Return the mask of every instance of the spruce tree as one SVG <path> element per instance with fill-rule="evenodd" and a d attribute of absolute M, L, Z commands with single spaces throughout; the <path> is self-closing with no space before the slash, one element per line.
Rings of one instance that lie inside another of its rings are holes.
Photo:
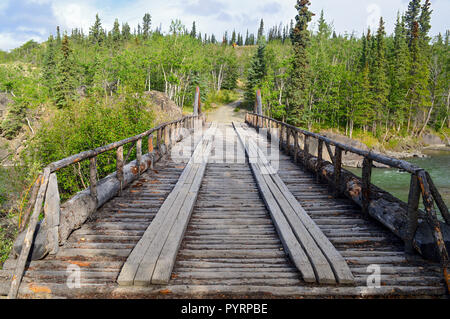
<path fill-rule="evenodd" d="M 413 38 L 414 25 L 417 21 L 419 16 L 420 10 L 420 6 L 421 0 L 411 0 L 408 6 L 408 9 L 405 15 L 405 20 L 407 31 L 407 37 L 410 48 L 411 47 Z"/>
<path fill-rule="evenodd" d="M 126 40 L 129 40 L 131 37 L 130 27 L 128 23 L 126 23 L 122 25 L 122 38 Z"/>
<path fill-rule="evenodd" d="M 98 14 L 96 14 L 96 19 L 94 24 L 90 29 L 90 34 L 91 40 L 93 44 L 100 44 L 102 41 L 102 32 L 101 21 Z"/>
<path fill-rule="evenodd" d="M 120 41 L 121 38 L 120 25 L 117 18 L 115 20 L 111 34 L 112 38 L 113 41 L 116 42 Z"/>
<path fill-rule="evenodd" d="M 61 45 L 61 39 L 60 28 L 58 25 L 56 29 L 57 30 L 57 34 L 56 43 L 58 47 Z"/>
<path fill-rule="evenodd" d="M 148 38 L 150 34 L 151 22 L 151 15 L 148 13 L 146 13 L 143 18 L 142 34 L 144 39 L 146 39 Z"/>
<path fill-rule="evenodd" d="M 232 45 L 236 44 L 237 41 L 236 32 L 237 31 L 233 30 L 232 37 L 229 44 Z"/>
<path fill-rule="evenodd" d="M 397 20 L 394 33 L 394 45 L 391 66 L 391 88 L 389 98 L 392 112 L 394 113 L 398 121 L 400 126 L 406 118 L 407 106 L 405 99 L 407 92 L 407 80 L 409 68 L 409 54 L 406 35 L 406 31 L 404 17 L 402 17 L 398 14 Z"/>
<path fill-rule="evenodd" d="M 67 35 L 65 35 L 62 42 L 61 50 L 62 54 L 58 66 L 58 77 L 57 82 L 55 88 L 55 102 L 58 108 L 62 108 L 67 107 L 70 100 L 73 94 L 74 85 L 73 80 L 73 74 L 72 51 L 70 47 L 69 40 Z"/>
<path fill-rule="evenodd" d="M 372 86 L 373 96 L 375 104 L 376 119 L 374 120 L 381 122 L 383 115 L 387 119 L 389 112 L 387 109 L 388 98 L 389 89 L 389 85 L 386 66 L 387 66 L 386 53 L 385 34 L 385 24 L 383 19 L 381 16 L 375 40 L 376 44 L 375 51 L 374 50 L 375 56 L 373 67 L 371 71 L 372 77 Z M 377 128 L 377 123 L 374 121 L 374 128 Z"/>
<path fill-rule="evenodd" d="M 257 41 L 259 43 L 261 38 L 262 38 L 263 35 L 264 37 L 264 23 L 263 19 L 261 19 L 260 24 L 260 26 L 258 30 Z"/>
<path fill-rule="evenodd" d="M 289 81 L 288 90 L 288 109 L 287 109 L 289 120 L 294 123 L 298 124 L 305 107 L 307 98 L 307 92 L 309 84 L 309 64 L 307 50 L 310 40 L 310 34 L 308 30 L 308 23 L 312 20 L 313 13 L 309 11 L 310 1 L 308 0 L 297 0 L 296 8 L 298 12 L 296 19 L 296 24 L 291 34 L 291 38 L 293 49 L 292 64 Z"/>
<path fill-rule="evenodd" d="M 192 27 L 190 34 L 190 35 L 192 38 L 196 38 L 197 34 L 196 28 L 196 24 L 194 20 Z"/>
<path fill-rule="evenodd" d="M 266 46 L 264 37 L 263 35 L 260 39 L 257 52 L 252 58 L 250 63 L 250 67 L 248 71 L 246 89 L 244 96 L 247 104 L 252 105 L 254 104 L 256 96 L 255 90 L 261 87 L 263 80 L 266 75 L 267 69 L 266 63 L 265 52 Z"/>
<path fill-rule="evenodd" d="M 55 84 L 56 61 L 55 43 L 54 39 L 51 34 L 48 40 L 46 50 L 43 63 L 43 81 L 45 85 L 49 90 L 51 97 L 53 94 L 53 88 Z"/>

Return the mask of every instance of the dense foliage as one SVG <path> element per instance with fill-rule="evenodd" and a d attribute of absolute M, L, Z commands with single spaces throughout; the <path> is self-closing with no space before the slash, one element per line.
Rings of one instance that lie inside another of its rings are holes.
<path fill-rule="evenodd" d="M 306 29 L 311 16 L 308 9 L 309 1 L 298 0 L 296 25 L 289 27 L 292 41 L 286 41 L 284 34 L 273 30 L 287 30 L 281 26 L 270 31 L 272 35 L 265 47 L 265 59 L 261 62 L 259 50 L 254 56 L 248 72 L 248 104 L 253 104 L 253 87 L 261 87 L 263 92 L 264 109 L 267 114 L 307 128 L 337 128 L 343 130 L 351 137 L 355 129 L 382 139 L 391 134 L 420 136 L 428 127 L 440 131 L 448 130 L 450 125 L 449 110 L 450 94 L 449 67 L 449 30 L 444 36 L 440 34 L 433 39 L 429 37 L 431 15 L 432 11 L 430 1 L 415 0 L 410 3 L 406 13 L 398 16 L 393 35 L 386 35 L 384 21 L 381 17 L 377 31 L 368 30 L 359 40 L 354 34 L 337 35 L 321 13 L 316 30 Z M 264 76 L 255 82 L 254 74 L 262 73 L 259 65 L 265 65 Z"/>

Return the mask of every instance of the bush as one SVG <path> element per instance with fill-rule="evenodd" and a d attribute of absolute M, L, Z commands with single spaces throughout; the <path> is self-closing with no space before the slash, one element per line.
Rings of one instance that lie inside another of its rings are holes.
<path fill-rule="evenodd" d="M 46 122 L 31 143 L 29 162 L 36 162 L 42 167 L 56 161 L 81 152 L 92 149 L 139 134 L 151 128 L 153 124 L 154 116 L 145 105 L 145 101 L 140 95 L 128 93 L 119 101 L 106 103 L 103 99 L 94 97 L 87 100 L 74 103 L 67 109 L 58 111 L 50 121 Z M 73 165 L 58 172 L 58 180 L 62 198 L 66 199 L 87 186 L 89 181 L 89 161 L 83 161 L 82 163 Z M 100 179 L 116 170 L 115 151 L 102 154 L 97 158 L 98 174 Z M 125 157 L 130 146 L 126 145 L 124 149 Z M 129 160 L 135 159 L 135 151 L 132 152 Z M 146 149 L 146 141 L 144 140 L 142 149 Z"/>
<path fill-rule="evenodd" d="M 233 91 L 227 90 L 222 90 L 218 92 L 216 91 L 211 91 L 207 96 L 205 103 L 205 111 L 214 107 L 214 105 L 219 105 L 228 104 L 235 101 L 239 98 L 238 94 Z"/>

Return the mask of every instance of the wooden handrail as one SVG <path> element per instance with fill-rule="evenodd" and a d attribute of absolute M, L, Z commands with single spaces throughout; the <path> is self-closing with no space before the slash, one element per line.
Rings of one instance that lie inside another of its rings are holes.
<path fill-rule="evenodd" d="M 331 145 L 340 148 L 342 151 L 349 152 L 371 159 L 373 161 L 381 163 L 389 166 L 395 168 L 401 169 L 410 173 L 416 173 L 421 170 L 421 168 L 406 161 L 397 159 L 373 152 L 374 151 L 367 151 L 352 147 L 338 142 L 321 135 L 307 131 L 283 122 L 276 120 L 272 118 L 254 113 L 247 113 L 247 115 L 254 116 L 268 120 L 281 125 L 286 128 L 316 139 L 321 140 L 329 145 Z M 256 124 L 259 122 L 255 121 L 254 124 Z"/>
<path fill-rule="evenodd" d="M 39 217 L 46 194 L 48 181 L 50 175 L 64 168 L 85 160 L 90 160 L 90 196 L 97 200 L 97 156 L 106 152 L 116 149 L 116 159 L 117 177 L 120 183 L 119 195 L 124 183 L 124 175 L 123 170 L 129 155 L 124 161 L 123 150 L 123 146 L 130 143 L 134 143 L 130 150 L 136 145 L 137 150 L 138 176 L 140 173 L 140 163 L 142 155 L 142 139 L 148 137 L 150 143 L 150 137 L 152 137 L 151 141 L 153 144 L 153 133 L 157 131 L 157 149 L 161 152 L 161 131 L 164 130 L 167 135 L 164 136 L 164 143 L 168 146 L 171 144 L 173 139 L 171 126 L 175 125 L 177 135 L 182 123 L 189 129 L 194 128 L 195 120 L 204 119 L 204 114 L 181 117 L 181 119 L 161 124 L 158 126 L 138 135 L 91 150 L 80 153 L 52 163 L 45 167 L 41 176 L 36 183 L 36 187 L 40 186 L 37 198 L 33 206 L 34 210 L 28 226 L 26 235 L 14 273 L 12 280 L 8 298 L 16 298 L 17 296 L 27 260 L 30 252 Z M 153 145 L 147 149 L 153 150 Z"/>
<path fill-rule="evenodd" d="M 107 145 L 91 150 L 82 152 L 78 154 L 73 155 L 61 160 L 52 163 L 48 165 L 48 167 L 52 173 L 60 170 L 68 166 L 82 161 L 88 159 L 95 157 L 101 154 L 118 148 L 127 144 L 136 142 L 137 140 L 142 139 L 150 135 L 159 130 L 171 125 L 179 123 L 191 118 L 197 118 L 202 116 L 186 116 L 181 119 L 170 122 L 164 123 L 158 126 L 138 135 L 116 142 Z"/>
<path fill-rule="evenodd" d="M 298 133 L 303 134 L 305 138 L 303 153 L 303 160 L 305 165 L 310 152 L 307 141 L 307 137 L 311 137 L 318 140 L 318 152 L 322 153 L 322 144 L 325 143 L 334 167 L 334 176 L 335 192 L 337 196 L 340 192 L 340 181 L 342 169 L 342 151 L 349 152 L 362 156 L 364 158 L 362 180 L 362 207 L 364 216 L 368 217 L 368 207 L 371 195 L 370 191 L 372 186 L 371 181 L 371 168 L 374 161 L 384 164 L 390 167 L 401 169 L 412 174 L 407 213 L 407 234 L 403 239 L 405 242 L 405 249 L 408 253 L 412 252 L 414 236 L 417 230 L 419 217 L 418 210 L 419 196 L 422 195 L 425 208 L 425 218 L 431 227 L 438 252 L 448 291 L 450 291 L 449 257 L 440 224 L 434 208 L 435 201 L 444 219 L 446 224 L 450 225 L 450 215 L 446 205 L 434 184 L 429 174 L 425 170 L 406 161 L 392 158 L 372 151 L 366 151 L 349 146 L 332 140 L 324 136 L 307 131 L 263 115 L 252 113 L 246 113 L 245 121 L 258 130 L 265 127 L 263 119 L 268 120 L 266 127 L 271 130 L 272 128 L 272 122 L 278 124 L 280 131 L 279 135 L 280 143 L 280 148 L 284 147 L 287 153 L 291 153 L 290 135 L 295 135 L 294 147 L 297 153 Z M 322 164 L 322 154 L 318 154 L 317 163 L 315 168 L 317 172 Z M 334 155 L 330 146 L 331 145 L 335 146 L 335 153 Z M 294 158 L 296 162 L 298 154 L 294 154 Z"/>

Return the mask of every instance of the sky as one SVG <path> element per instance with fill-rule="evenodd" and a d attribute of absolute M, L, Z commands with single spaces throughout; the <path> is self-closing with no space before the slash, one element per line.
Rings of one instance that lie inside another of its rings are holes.
<path fill-rule="evenodd" d="M 162 26 L 162 31 L 168 31 L 172 19 L 178 18 L 190 29 L 193 21 L 196 21 L 198 31 L 209 34 L 214 33 L 219 39 L 227 29 L 230 33 L 234 29 L 245 34 L 246 30 L 256 33 L 262 17 L 267 29 L 282 22 L 287 23 L 296 16 L 295 0 L 0 0 L 0 50 L 11 50 L 32 39 L 39 42 L 45 41 L 50 34 L 54 34 L 57 26 L 69 32 L 72 28 L 80 27 L 87 33 L 98 12 L 104 28 L 110 30 L 117 17 L 120 23 L 128 22 L 133 30 L 141 20 L 146 11 L 152 15 L 152 28 Z M 392 34 L 398 10 L 402 13 L 406 10 L 409 0 L 312 0 L 310 10 L 316 14 L 313 20 L 314 27 L 321 10 L 324 10 L 325 19 L 334 26 L 336 32 L 341 34 L 355 32 L 360 36 L 368 27 L 375 28 L 381 15 L 385 19 L 387 32 Z M 450 27 L 448 16 L 450 12 L 450 0 L 431 0 L 433 12 L 431 34 L 445 33 Z"/>

